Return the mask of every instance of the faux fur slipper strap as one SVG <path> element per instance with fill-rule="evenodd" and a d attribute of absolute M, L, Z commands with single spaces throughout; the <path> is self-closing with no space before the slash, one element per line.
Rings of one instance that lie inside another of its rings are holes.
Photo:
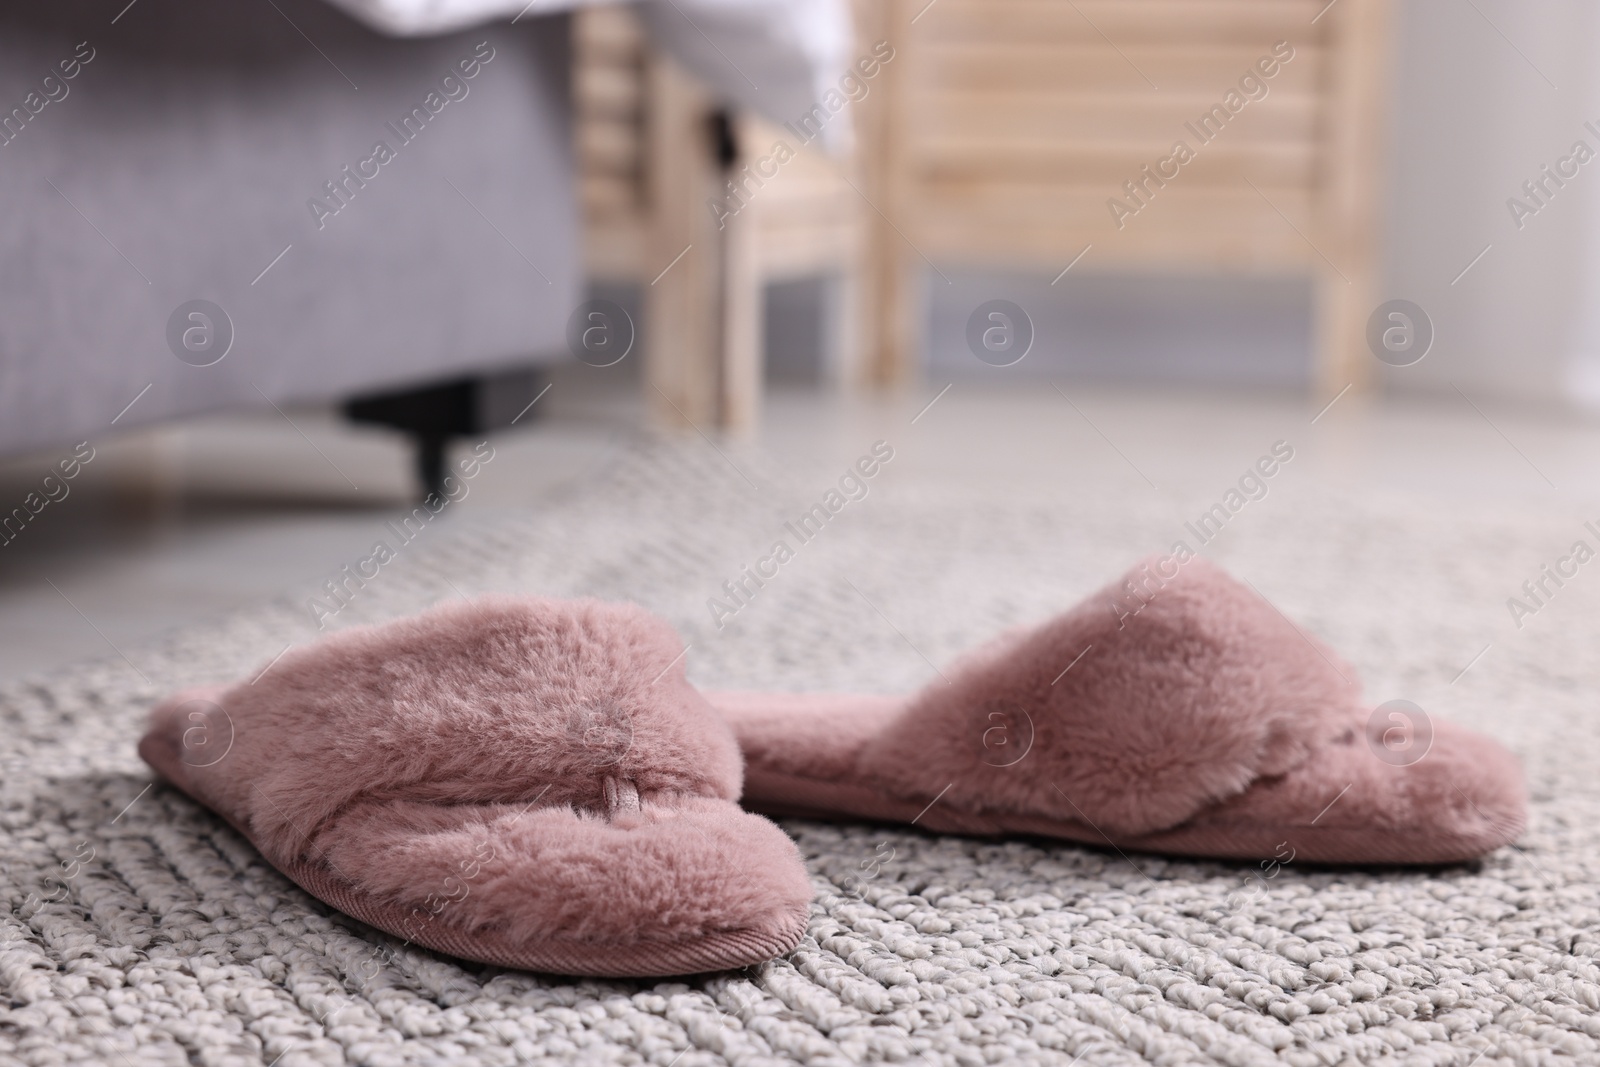
<path fill-rule="evenodd" d="M 503 966 L 574 975 L 642 977 L 700 972 L 755 964 L 791 950 L 805 932 L 812 890 L 796 847 L 776 825 L 738 808 L 742 759 L 728 726 L 685 679 L 682 644 L 669 625 L 638 607 L 581 601 L 494 597 L 452 604 L 385 625 L 339 632 L 285 655 L 253 681 L 177 694 L 155 709 L 139 754 L 172 783 L 231 822 L 277 868 L 320 900 L 390 934 L 452 955 Z"/>
<path fill-rule="evenodd" d="M 1013 631 L 977 651 L 911 698 L 842 695 L 707 694 L 733 724 L 746 758 L 745 806 L 764 812 L 913 822 L 926 829 L 983 834 L 1029 833 L 1148 851 L 1254 859 L 1282 856 L 1285 845 L 1300 859 L 1339 863 L 1440 863 L 1473 857 L 1515 840 L 1525 823 L 1525 799 L 1519 764 L 1496 742 L 1407 708 L 1377 711 L 1363 701 L 1354 670 L 1247 587 L 1201 557 L 1179 565 L 1171 559 L 1148 561 L 1067 613 L 1035 628 Z"/>

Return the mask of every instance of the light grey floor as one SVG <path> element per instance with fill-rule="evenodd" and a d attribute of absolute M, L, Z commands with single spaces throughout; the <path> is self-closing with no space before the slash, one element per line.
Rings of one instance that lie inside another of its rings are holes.
<path fill-rule="evenodd" d="M 1297 459 L 1286 475 L 1305 485 L 1355 486 L 1365 491 L 1479 503 L 1487 509 L 1559 504 L 1577 520 L 1600 519 L 1600 425 L 1570 415 L 1502 409 L 1482 397 L 1379 401 L 1347 395 L 1325 412 L 1299 395 L 1071 387 L 1036 381 L 1006 389 L 962 380 L 943 393 L 939 382 L 904 395 L 869 400 L 812 391 L 772 395 L 762 429 L 753 442 L 705 441 L 744 473 L 768 464 L 830 480 L 879 438 L 897 447 L 896 482 L 953 481 L 1026 494 L 1176 494 L 1199 502 L 1219 497 L 1276 440 L 1291 442 Z M 70 489 L 0 551 L 0 680 L 48 672 L 173 628 L 276 596 L 310 597 L 339 567 L 365 554 L 386 521 L 408 511 L 408 453 L 398 437 L 345 426 L 328 411 L 290 411 L 294 426 L 276 414 L 214 417 L 107 443 Z M 467 524 L 542 505 L 575 490 L 645 436 L 638 392 L 586 373 L 559 375 L 529 424 L 494 437 L 495 458 L 449 511 L 450 522 Z M 59 456 L 41 454 L 0 467 L 0 498 L 6 510 L 23 499 Z M 1528 546 L 1529 573 L 1537 568 L 1543 546 Z"/>

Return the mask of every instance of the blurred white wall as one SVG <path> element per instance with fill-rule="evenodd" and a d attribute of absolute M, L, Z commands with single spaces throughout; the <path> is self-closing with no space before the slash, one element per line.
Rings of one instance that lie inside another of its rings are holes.
<path fill-rule="evenodd" d="M 1600 86 L 1595 53 L 1600 41 L 1600 7 L 1591 0 L 1405 0 L 1399 5 L 1393 56 L 1394 105 L 1390 113 L 1391 177 L 1385 225 L 1387 282 L 1382 297 L 1413 299 L 1429 312 L 1436 329 L 1434 348 L 1419 365 L 1385 371 L 1385 385 L 1399 391 L 1453 392 L 1452 384 L 1471 394 L 1538 403 L 1600 400 L 1600 212 L 1600 135 L 1583 126 L 1589 120 L 1600 131 Z M 1518 228 L 1506 203 L 1514 195 L 1532 204 L 1520 187 L 1567 154 L 1582 139 L 1597 155 Z M 1458 281 L 1452 282 L 1487 245 L 1490 250 Z"/>

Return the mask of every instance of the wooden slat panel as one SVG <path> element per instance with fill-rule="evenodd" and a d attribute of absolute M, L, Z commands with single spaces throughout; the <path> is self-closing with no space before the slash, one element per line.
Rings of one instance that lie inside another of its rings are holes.
<path fill-rule="evenodd" d="M 590 121 L 578 123 L 577 131 L 577 147 L 581 170 L 591 172 L 619 175 L 637 175 L 641 166 L 641 142 L 637 129 L 631 125 L 611 122 Z"/>
<path fill-rule="evenodd" d="M 782 170 L 777 178 L 768 183 L 767 187 L 780 199 L 803 199 L 821 196 L 837 198 L 847 202 L 847 198 L 855 195 L 844 183 L 838 171 L 812 171 L 801 168 L 797 159 Z"/>
<path fill-rule="evenodd" d="M 636 18 L 628 8 L 619 5 L 589 7 L 576 12 L 574 19 L 573 38 L 575 47 L 580 57 L 612 56 L 638 58 L 643 47 L 643 34 Z"/>
<path fill-rule="evenodd" d="M 918 144 L 913 151 L 913 167 L 930 180 L 978 182 L 1025 180 L 1079 183 L 1104 182 L 1111 193 L 1123 182 L 1139 178 L 1142 165 L 1154 166 L 1169 153 L 1170 144 L 1139 144 L 1040 142 L 1024 146 L 1002 140 L 983 140 L 976 138 L 938 138 Z M 1310 187 L 1316 179 L 1317 152 L 1314 145 L 1293 142 L 1244 144 L 1228 143 L 1221 139 L 1200 148 L 1195 158 L 1167 181 L 1178 184 L 1238 185 L 1246 178 L 1261 184 Z M 1197 139 L 1186 134 L 1188 143 L 1193 147 Z"/>
<path fill-rule="evenodd" d="M 580 179 L 580 195 L 586 216 L 596 218 L 635 214 L 641 206 L 638 182 L 630 177 L 585 173 Z"/>
<path fill-rule="evenodd" d="M 922 39 L 934 41 L 1002 42 L 1091 42 L 1104 44 L 1106 37 L 1120 46 L 1154 40 L 1173 40 L 1185 42 L 1260 42 L 1268 44 L 1287 38 L 1297 45 L 1318 39 L 1324 26 L 1310 23 L 1326 0 L 1079 0 L 1071 5 L 1063 0 L 943 0 L 918 21 Z"/>
<path fill-rule="evenodd" d="M 1167 147 L 1178 137 L 1188 138 L 1182 123 L 1195 120 L 1220 101 L 1220 96 L 1172 93 L 1155 96 L 1130 96 L 1124 93 L 1054 94 L 1035 92 L 953 92 L 940 89 L 922 95 L 909 110 L 909 120 L 926 136 L 972 133 L 1030 141 L 1058 137 L 1147 139 Z M 1289 94 L 1274 87 L 1266 98 L 1249 103 L 1227 130 L 1229 140 L 1275 140 L 1312 141 L 1316 136 L 1317 98 L 1308 94 Z"/>
<path fill-rule="evenodd" d="M 574 69 L 574 105 L 580 115 L 592 114 L 620 118 L 633 118 L 640 114 L 642 106 L 641 75 L 636 66 L 579 62 Z"/>
<path fill-rule="evenodd" d="M 1195 92 L 1219 101 L 1262 56 L 1262 49 L 1250 47 L 1179 45 L 1134 45 L 1118 50 L 1100 44 L 1040 45 L 931 44 L 919 51 L 911 77 L 919 92 L 937 86 L 946 92 L 980 92 L 1002 90 L 1062 93 L 1107 90 L 1127 91 L 1160 99 L 1160 93 Z M 1319 48 L 1303 45 L 1268 84 L 1269 90 L 1311 95 L 1316 91 L 1324 56 Z"/>
<path fill-rule="evenodd" d="M 758 207 L 761 215 L 783 223 L 792 222 L 798 225 L 825 224 L 853 217 L 856 205 L 844 194 L 855 195 L 847 190 L 843 194 L 837 190 L 800 190 L 778 184 L 774 184 L 756 192 L 750 202 Z"/>
<path fill-rule="evenodd" d="M 915 200 L 908 202 L 906 211 L 916 217 L 969 212 L 989 219 L 1012 214 L 1018 218 L 1036 218 L 1041 213 L 1109 219 L 1104 202 L 1117 191 L 1098 184 L 1066 184 L 1019 181 L 992 181 L 971 185 L 941 181 L 920 182 Z M 1255 183 L 1261 194 L 1244 184 L 1224 189 L 1207 187 L 1187 188 L 1179 181 L 1156 194 L 1155 202 L 1183 203 L 1208 210 L 1214 208 L 1236 213 L 1244 211 L 1280 218 L 1263 196 L 1303 228 L 1314 223 L 1315 192 L 1299 188 L 1287 188 Z"/>
<path fill-rule="evenodd" d="M 1205 229 L 1195 226 L 1136 232 L 1117 242 L 1094 243 L 1094 231 L 1059 227 L 1038 227 L 1008 231 L 991 226 L 980 228 L 971 221 L 953 218 L 940 220 L 921 236 L 919 247 L 936 262 L 1011 270 L 1020 268 L 1054 272 L 1061 270 L 1088 244 L 1094 245 L 1076 270 L 1100 270 L 1108 267 L 1174 270 L 1281 267 L 1288 264 L 1314 269 L 1322 267 L 1322 259 L 1292 231 L 1272 229 L 1264 219 L 1225 228 Z"/>
<path fill-rule="evenodd" d="M 643 271 L 646 258 L 647 236 L 645 220 L 636 216 L 619 215 L 611 218 L 591 218 L 585 228 L 584 257 L 585 270 L 590 277 L 615 281 L 638 280 Z"/>
<path fill-rule="evenodd" d="M 1312 222 L 1313 193 L 1303 190 L 1261 187 L 1272 203 L 1250 188 L 1218 189 L 1168 187 L 1119 230 L 1106 205 L 1109 194 L 1104 189 L 1009 183 L 988 183 L 976 188 L 933 183 L 924 187 L 911 214 L 920 221 L 912 236 L 920 250 L 938 260 L 1004 264 L 1008 257 L 1049 263 L 1066 251 L 1061 267 L 1089 242 L 1097 261 L 1165 263 L 1268 263 L 1275 257 L 1298 263 L 1317 256 L 1300 233 L 1321 241 Z M 1297 221 L 1291 227 L 1283 216 Z"/>
<path fill-rule="evenodd" d="M 938 220 L 919 238 L 919 247 L 937 263 L 994 268 L 1001 270 L 1032 269 L 1052 274 L 1066 266 L 1090 242 L 1094 246 L 1075 270 L 1092 271 L 1111 267 L 1173 270 L 1281 268 L 1288 264 L 1313 272 L 1323 267 L 1322 260 L 1292 231 L 1271 229 L 1264 220 L 1226 228 L 1206 229 L 1194 226 L 1164 231 L 1152 229 L 1129 235 L 1124 241 L 1093 243 L 1094 232 L 1063 227 L 1038 227 L 1009 231 L 975 224 L 973 220 L 952 218 Z"/>
<path fill-rule="evenodd" d="M 1119 231 L 1107 205 L 1115 191 L 1099 185 L 1057 185 L 1016 181 L 968 185 L 940 182 L 925 183 L 907 214 L 921 221 L 916 230 L 952 216 L 974 220 L 977 228 L 990 224 L 1001 226 L 1030 225 L 1045 227 L 1059 225 L 1074 229 L 1089 227 L 1110 239 L 1159 219 L 1195 221 L 1201 224 L 1234 225 L 1242 218 L 1272 220 L 1286 226 L 1274 205 L 1307 234 L 1315 227 L 1313 191 L 1257 185 L 1260 194 L 1245 185 L 1229 188 L 1168 186 Z"/>
<path fill-rule="evenodd" d="M 579 195 L 586 222 L 586 242 L 593 247 L 591 269 L 613 278 L 625 268 L 632 274 L 640 252 L 640 235 L 628 231 L 640 227 L 644 192 L 642 179 L 644 70 L 642 33 L 631 11 L 620 8 L 589 8 L 576 14 L 573 23 L 574 54 L 573 75 L 576 151 L 579 169 Z"/>

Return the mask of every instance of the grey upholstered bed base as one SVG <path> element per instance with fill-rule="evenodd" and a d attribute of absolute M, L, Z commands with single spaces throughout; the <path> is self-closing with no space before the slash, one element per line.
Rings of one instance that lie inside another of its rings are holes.
<path fill-rule="evenodd" d="M 66 0 L 48 5 L 9 5 L 0 21 L 0 454 L 53 447 L 182 413 L 300 399 L 328 399 L 564 356 L 564 322 L 579 298 L 578 224 L 570 150 L 566 22 L 548 17 L 419 41 L 383 38 L 319 0 L 254 0 L 209 4 L 170 0 Z M 234 332 L 227 355 L 210 366 L 227 324 L 173 313 L 196 299 L 222 308 Z"/>

